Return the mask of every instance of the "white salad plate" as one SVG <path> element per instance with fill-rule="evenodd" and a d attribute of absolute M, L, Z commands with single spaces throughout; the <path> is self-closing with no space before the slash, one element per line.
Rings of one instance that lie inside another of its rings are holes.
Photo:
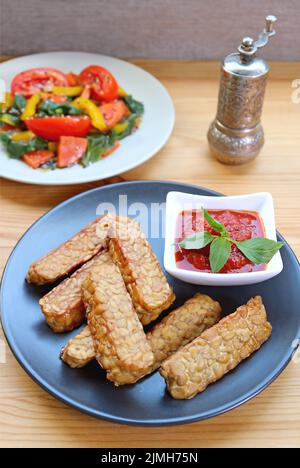
<path fill-rule="evenodd" d="M 167 272 L 176 278 L 192 284 L 212 286 L 235 286 L 259 283 L 269 279 L 279 274 L 283 268 L 283 264 L 280 252 L 277 252 L 267 266 L 265 270 L 241 273 L 211 273 L 186 270 L 178 267 L 175 260 L 175 241 L 177 217 L 181 211 L 194 209 L 201 210 L 202 207 L 208 209 L 225 209 L 254 211 L 259 213 L 264 225 L 266 237 L 275 241 L 277 240 L 275 218 L 273 200 L 271 194 L 266 192 L 237 196 L 220 196 L 220 197 L 196 195 L 187 193 L 173 191 L 168 193 L 166 201 L 166 218 L 168 221 L 166 225 L 164 257 L 164 266 Z"/>
<path fill-rule="evenodd" d="M 129 170 L 143 163 L 152 157 L 164 146 L 170 135 L 174 125 L 175 113 L 172 100 L 165 88 L 156 78 L 144 70 L 132 64 L 119 59 L 107 56 L 82 52 L 51 52 L 24 56 L 0 64 L 0 77 L 4 82 L 8 92 L 12 80 L 19 72 L 36 67 L 49 67 L 56 68 L 64 72 L 72 71 L 78 73 L 89 65 L 97 64 L 105 67 L 115 76 L 119 84 L 136 99 L 144 103 L 145 113 L 140 128 L 132 135 L 122 140 L 120 148 L 108 157 L 101 160 L 85 168 L 78 165 L 68 168 L 44 171 L 40 169 L 34 170 L 19 160 L 9 158 L 3 146 L 0 147 L 0 176 L 10 179 L 26 183 L 46 185 L 59 185 L 83 183 L 111 177 Z"/>

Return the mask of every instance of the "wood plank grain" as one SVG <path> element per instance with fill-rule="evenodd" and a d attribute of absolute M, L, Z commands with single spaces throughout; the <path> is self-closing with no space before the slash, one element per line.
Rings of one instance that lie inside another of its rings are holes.
<path fill-rule="evenodd" d="M 208 60 L 209 61 L 182 60 L 179 62 L 175 60 L 168 59 L 164 60 L 154 60 L 138 58 L 134 59 L 130 57 L 124 58 L 134 64 L 143 68 L 154 75 L 159 77 L 160 80 L 167 79 L 167 80 L 179 78 L 192 79 L 211 79 L 216 80 L 220 70 L 220 62 Z M 300 77 L 300 62 L 298 61 L 289 62 L 283 61 L 270 61 L 270 79 L 276 79 L 294 80 Z M 15 56 L 5 54 L 7 55 L 0 55 L 0 62 L 15 58 Z M 180 62 L 180 68 L 178 65 Z"/>
<path fill-rule="evenodd" d="M 280 65 L 274 66 L 275 79 L 269 82 L 264 110 L 263 121 L 266 133 L 266 143 L 257 161 L 242 167 L 226 167 L 212 159 L 207 148 L 206 133 L 210 120 L 214 117 L 217 101 L 218 80 L 213 70 L 217 70 L 217 64 L 209 64 L 173 62 L 171 67 L 161 62 L 142 62 L 144 66 L 161 79 L 173 97 L 176 109 L 176 126 L 168 143 L 154 158 L 141 166 L 112 180 L 133 179 L 166 179 L 192 183 L 208 187 L 226 194 L 235 194 L 259 191 L 271 191 L 275 199 L 277 223 L 279 229 L 300 257 L 300 220 L 299 199 L 300 189 L 299 128 L 300 106 L 291 102 L 291 80 L 296 68 L 287 66 L 292 73 L 284 79 L 281 74 Z M 89 417 L 74 410 L 57 401 L 37 386 L 19 366 L 6 346 L 7 363 L 0 365 L 0 447 L 11 447 L 196 447 L 300 447 L 300 381 L 299 364 L 291 363 L 278 380 L 259 396 L 242 407 L 227 414 L 205 422 L 183 426 L 160 428 L 138 428 L 118 425 Z M 59 187 L 26 185 L 1 179 L 0 220 L 0 268 L 3 269 L 8 256 L 20 236 L 43 213 L 60 202 L 82 191 L 102 184 L 102 182 L 73 186 Z"/>

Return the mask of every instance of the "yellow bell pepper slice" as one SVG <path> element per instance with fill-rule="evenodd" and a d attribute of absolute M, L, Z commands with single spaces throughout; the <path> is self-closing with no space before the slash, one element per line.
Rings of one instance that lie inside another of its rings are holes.
<path fill-rule="evenodd" d="M 5 95 L 5 104 L 7 107 L 8 108 L 12 107 L 14 101 L 14 97 L 13 96 L 10 92 L 6 92 Z"/>
<path fill-rule="evenodd" d="M 12 126 L 16 126 L 16 123 L 12 120 L 10 115 L 8 114 L 2 114 L 4 115 L 0 116 L 0 121 L 4 123 Z"/>
<path fill-rule="evenodd" d="M 25 131 L 23 132 L 19 132 L 15 133 L 11 136 L 11 140 L 14 141 L 28 141 L 34 138 L 35 138 L 35 134 L 33 132 L 29 131 Z"/>
<path fill-rule="evenodd" d="M 79 108 L 81 110 L 87 114 L 88 114 L 91 119 L 92 123 L 93 126 L 102 132 L 106 132 L 108 129 L 103 115 L 101 111 L 97 105 L 89 99 L 86 98 L 81 96 L 76 99 L 72 102 L 72 106 Z"/>
<path fill-rule="evenodd" d="M 56 152 L 57 148 L 57 143 L 55 142 L 49 142 L 48 145 L 48 150 L 55 152 Z"/>
<path fill-rule="evenodd" d="M 81 86 L 71 86 L 69 87 L 53 87 L 52 89 L 52 93 L 58 95 L 64 95 L 69 97 L 78 96 L 81 94 L 83 87 Z"/>
<path fill-rule="evenodd" d="M 140 125 L 142 121 L 142 117 L 141 116 L 137 116 L 134 122 L 134 126 L 135 128 L 139 128 Z"/>
<path fill-rule="evenodd" d="M 24 120 L 34 116 L 36 112 L 37 107 L 41 99 L 41 95 L 42 94 L 38 93 L 30 97 L 26 104 L 25 108 L 21 115 L 21 119 Z"/>
<path fill-rule="evenodd" d="M 113 128 L 112 130 L 116 132 L 118 134 L 120 134 L 124 132 L 128 126 L 128 122 L 124 121 L 126 122 L 121 123 L 117 123 Z"/>
<path fill-rule="evenodd" d="M 129 94 L 123 89 L 125 88 L 119 87 L 118 90 L 118 96 L 121 97 L 127 96 Z"/>
<path fill-rule="evenodd" d="M 4 102 L 1 102 L 0 105 L 0 109 L 1 111 L 5 111 L 12 107 L 14 99 L 11 93 L 7 92 L 5 94 L 5 98 Z"/>

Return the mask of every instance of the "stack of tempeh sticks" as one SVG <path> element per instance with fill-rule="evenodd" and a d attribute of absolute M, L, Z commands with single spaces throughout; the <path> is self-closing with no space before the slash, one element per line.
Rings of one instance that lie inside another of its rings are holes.
<path fill-rule="evenodd" d="M 54 332 L 69 332 L 87 319 L 87 326 L 66 344 L 61 353 L 62 360 L 72 367 L 82 367 L 95 358 L 106 371 L 108 379 L 119 385 L 133 383 L 161 366 L 161 373 L 166 380 L 171 395 L 175 398 L 190 398 L 221 377 L 260 347 L 272 332 L 260 297 L 253 299 L 245 306 L 219 323 L 222 310 L 218 302 L 203 294 L 197 294 L 180 307 L 169 314 L 145 335 L 143 327 L 154 320 L 173 303 L 175 296 L 162 271 L 159 263 L 150 245 L 136 222 L 127 218 L 109 214 L 97 219 L 59 247 L 31 265 L 27 275 L 27 281 L 38 284 L 44 284 L 56 281 L 79 267 L 71 276 L 65 279 L 39 301 L 47 322 Z"/>

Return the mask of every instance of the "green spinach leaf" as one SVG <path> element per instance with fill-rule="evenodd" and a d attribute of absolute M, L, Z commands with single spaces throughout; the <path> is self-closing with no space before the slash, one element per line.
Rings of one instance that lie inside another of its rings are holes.
<path fill-rule="evenodd" d="M 17 159 L 21 158 L 25 153 L 36 150 L 43 149 L 47 149 L 48 145 L 47 141 L 37 137 L 31 140 L 27 141 L 12 141 L 10 137 L 11 132 L 0 134 L 0 138 L 5 147 L 10 158 Z"/>
<path fill-rule="evenodd" d="M 26 100 L 25 97 L 21 94 L 16 94 L 14 98 L 13 103 L 11 107 L 7 112 L 10 116 L 12 118 L 18 119 L 17 125 L 20 121 L 20 118 L 19 118 L 21 114 L 25 108 L 26 104 Z"/>
<path fill-rule="evenodd" d="M 26 104 L 26 98 L 21 94 L 16 94 L 14 98 L 13 105 L 12 104 L 12 109 L 15 109 L 20 113 L 18 114 L 22 113 L 25 108 Z"/>
<path fill-rule="evenodd" d="M 115 141 L 116 140 L 121 140 L 130 135 L 134 131 L 135 125 L 135 121 L 137 117 L 137 114 L 131 114 L 131 115 L 121 120 L 118 124 L 125 124 L 126 126 L 124 130 L 120 133 L 118 133 L 113 129 L 111 130 L 111 134 Z"/>
<path fill-rule="evenodd" d="M 41 103 L 38 109 L 38 116 L 41 117 L 51 116 L 62 115 L 81 115 L 82 111 L 73 106 L 68 102 L 60 103 L 56 103 L 50 100 L 45 100 L 45 101 Z"/>
<path fill-rule="evenodd" d="M 128 96 L 124 96 L 123 99 L 130 111 L 135 114 L 139 116 L 140 116 L 144 114 L 144 104 L 139 101 L 135 100 L 131 95 L 126 95 Z"/>
<path fill-rule="evenodd" d="M 84 168 L 91 164 L 99 160 L 105 152 L 109 149 L 114 145 L 115 141 L 111 134 L 97 134 L 88 136 L 88 146 L 87 150 L 80 163 Z"/>

